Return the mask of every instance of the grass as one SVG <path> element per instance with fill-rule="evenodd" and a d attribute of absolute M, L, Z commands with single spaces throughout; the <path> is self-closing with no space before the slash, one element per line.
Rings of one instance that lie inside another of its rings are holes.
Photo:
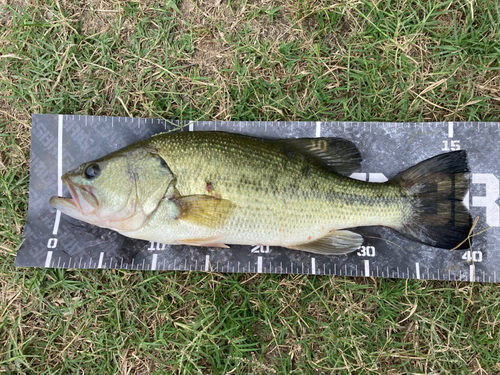
<path fill-rule="evenodd" d="M 297 0 L 267 1 L 186 0 L 182 1 L 15 1 L 0 7 L 0 286 L 0 364 L 6 373 L 364 373 L 487 374 L 500 373 L 500 290 L 497 285 L 426 281 L 308 276 L 207 274 L 195 272 L 139 272 L 100 270 L 15 269 L 13 263 L 25 220 L 28 195 L 30 113 L 60 113 L 170 118 L 196 120 L 495 121 L 500 116 L 500 8 L 496 1 L 341 0 L 337 2 Z"/>

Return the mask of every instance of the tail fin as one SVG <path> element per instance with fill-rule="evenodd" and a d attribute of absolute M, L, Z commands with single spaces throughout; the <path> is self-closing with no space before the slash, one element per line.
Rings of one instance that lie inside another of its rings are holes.
<path fill-rule="evenodd" d="M 463 203 L 464 198 L 469 188 L 468 167 L 466 151 L 461 150 L 438 155 L 422 162 L 397 175 L 391 182 L 399 184 L 404 195 L 408 197 L 412 205 L 405 210 L 405 218 L 402 226 L 396 229 L 406 236 L 434 247 L 451 249 L 457 246 L 468 237 L 472 224 L 471 216 Z M 469 247 L 469 241 L 465 241 L 458 249 L 464 249 Z"/>

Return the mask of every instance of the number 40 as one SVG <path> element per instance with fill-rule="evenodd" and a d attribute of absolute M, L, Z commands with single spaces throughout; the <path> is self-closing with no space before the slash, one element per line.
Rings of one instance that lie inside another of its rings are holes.
<path fill-rule="evenodd" d="M 466 251 L 461 258 L 467 261 L 482 262 L 483 258 L 482 253 L 481 251 Z"/>

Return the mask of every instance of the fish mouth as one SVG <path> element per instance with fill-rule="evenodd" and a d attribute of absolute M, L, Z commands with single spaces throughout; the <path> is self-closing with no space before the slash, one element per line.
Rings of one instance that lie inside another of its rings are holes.
<path fill-rule="evenodd" d="M 62 181 L 68 189 L 70 193 L 70 197 L 64 197 L 54 196 L 50 198 L 49 203 L 55 208 L 64 213 L 77 212 L 83 215 L 93 212 L 98 207 L 98 201 L 94 194 L 91 191 L 89 187 L 80 185 L 73 182 L 67 174 L 66 174 L 61 177 Z"/>

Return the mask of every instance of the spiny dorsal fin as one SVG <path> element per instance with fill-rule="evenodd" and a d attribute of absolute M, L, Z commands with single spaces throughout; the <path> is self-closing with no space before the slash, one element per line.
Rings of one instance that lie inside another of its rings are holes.
<path fill-rule="evenodd" d="M 363 243 L 363 237 L 359 234 L 345 230 L 338 230 L 324 237 L 312 242 L 304 243 L 291 246 L 287 246 L 288 248 L 313 253 L 327 255 L 340 255 L 352 252 L 358 249 Z"/>
<path fill-rule="evenodd" d="M 177 219 L 188 221 L 194 224 L 215 228 L 222 226 L 230 212 L 233 205 L 231 201 L 217 198 L 207 195 L 193 195 L 189 196 L 183 196 L 169 199 L 176 204 L 180 212 Z"/>
<path fill-rule="evenodd" d="M 310 138 L 282 139 L 275 142 L 282 144 L 287 146 L 313 158 L 329 169 L 337 173 L 344 175 L 349 175 L 360 170 L 362 158 L 360 152 L 353 142 L 341 138 L 331 137 L 324 137 L 322 138 Z"/>

